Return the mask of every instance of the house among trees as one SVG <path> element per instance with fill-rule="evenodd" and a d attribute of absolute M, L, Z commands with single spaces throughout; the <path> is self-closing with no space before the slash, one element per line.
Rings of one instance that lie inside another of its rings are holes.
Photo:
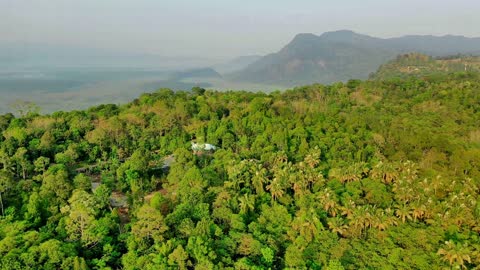
<path fill-rule="evenodd" d="M 191 148 L 194 154 L 201 154 L 207 152 L 212 152 L 216 150 L 217 148 L 217 147 L 211 144 L 205 143 L 197 143 L 192 141 L 191 144 L 192 145 Z"/>

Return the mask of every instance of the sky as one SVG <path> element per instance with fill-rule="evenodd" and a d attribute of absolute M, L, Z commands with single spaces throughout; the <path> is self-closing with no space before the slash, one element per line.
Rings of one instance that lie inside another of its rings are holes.
<path fill-rule="evenodd" d="M 14 44 L 19 43 L 56 45 L 107 49 L 109 50 L 148 53 L 169 56 L 205 57 L 218 59 L 231 58 L 242 55 L 265 54 L 277 51 L 286 44 L 298 33 L 309 33 L 320 34 L 327 31 L 346 29 L 378 37 L 391 37 L 409 34 L 424 34 L 441 35 L 450 34 L 480 37 L 480 1 L 474 0 L 320 0 L 127 0 L 0 0 L 0 44 L 5 43 Z"/>

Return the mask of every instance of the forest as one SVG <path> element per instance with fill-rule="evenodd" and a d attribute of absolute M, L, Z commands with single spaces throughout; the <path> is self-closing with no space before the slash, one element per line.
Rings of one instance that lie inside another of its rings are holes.
<path fill-rule="evenodd" d="M 0 269 L 398 269 L 480 269 L 480 75 L 470 72 L 458 72 L 448 75 L 360 81 L 356 80 L 328 85 L 315 84 L 267 94 L 242 91 L 217 92 L 196 87 L 189 91 L 160 90 L 145 94 L 125 105 L 104 104 L 86 110 L 41 114 L 26 110 L 19 115 L 9 114 L 0 115 Z M 207 151 L 205 144 L 216 146 Z M 192 141 L 199 147 L 192 149 Z"/>

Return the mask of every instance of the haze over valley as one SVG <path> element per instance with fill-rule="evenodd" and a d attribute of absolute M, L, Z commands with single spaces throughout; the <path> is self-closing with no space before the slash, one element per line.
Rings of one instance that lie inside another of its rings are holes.
<path fill-rule="evenodd" d="M 13 110 L 12 104 L 24 101 L 32 102 L 39 106 L 43 112 L 51 112 L 57 110 L 83 109 L 97 104 L 108 103 L 118 104 L 127 102 L 142 93 L 154 91 L 164 87 L 176 90 L 188 90 L 196 86 L 223 91 L 228 90 L 268 91 L 281 90 L 295 86 L 316 83 L 326 84 L 353 79 L 365 79 L 384 63 L 403 53 L 418 52 L 433 56 L 446 56 L 458 54 L 473 55 L 478 54 L 480 46 L 480 38 L 471 38 L 450 35 L 442 36 L 430 36 L 412 35 L 387 39 L 377 38 L 347 30 L 339 30 L 318 35 L 310 34 L 298 34 L 279 51 L 262 56 L 256 55 L 232 57 L 221 62 L 217 59 L 178 57 L 164 57 L 151 54 L 114 52 L 101 49 L 42 46 L 8 46 L 0 47 L 0 93 L 4 96 L 0 102 L 0 113 Z"/>

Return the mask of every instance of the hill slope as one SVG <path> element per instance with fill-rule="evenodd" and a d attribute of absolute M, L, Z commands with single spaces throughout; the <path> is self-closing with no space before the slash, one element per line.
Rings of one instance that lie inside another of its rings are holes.
<path fill-rule="evenodd" d="M 441 81 L 425 81 L 415 77 L 396 81 L 359 81 L 329 85 L 313 85 L 270 94 L 239 91 L 176 92 L 166 89 L 142 95 L 130 103 L 120 106 L 105 104 L 82 111 L 61 112 L 45 115 L 23 112 L 24 116 L 0 115 L 0 269 L 423 269 L 477 269 L 480 265 L 480 191 L 480 77 L 444 76 Z M 192 151 L 192 138 L 199 142 L 217 146 L 215 151 Z"/>
<path fill-rule="evenodd" d="M 435 59 L 435 58 L 425 55 L 417 53 L 410 53 L 401 55 L 400 55 L 395 59 L 381 66 L 375 74 L 372 74 L 371 79 L 375 79 L 377 80 L 381 79 L 402 78 L 410 76 L 422 77 L 429 76 L 443 76 L 450 73 L 461 72 L 480 72 L 480 57 L 470 56 L 455 56 Z"/>
<path fill-rule="evenodd" d="M 329 83 L 336 81 L 343 81 L 354 78 L 367 78 L 370 73 L 375 71 L 381 64 L 401 53 L 415 51 L 435 56 L 442 56 L 460 53 L 464 54 L 477 52 L 480 47 L 480 38 L 468 38 L 460 36 L 445 36 L 441 37 L 429 36 L 407 36 L 388 39 L 376 38 L 346 30 L 329 32 L 318 36 L 311 34 L 299 34 L 287 45 L 278 52 L 266 56 L 253 63 L 241 71 L 231 75 L 234 80 L 239 80 L 260 83 L 275 83 L 289 86 L 316 82 Z"/>

